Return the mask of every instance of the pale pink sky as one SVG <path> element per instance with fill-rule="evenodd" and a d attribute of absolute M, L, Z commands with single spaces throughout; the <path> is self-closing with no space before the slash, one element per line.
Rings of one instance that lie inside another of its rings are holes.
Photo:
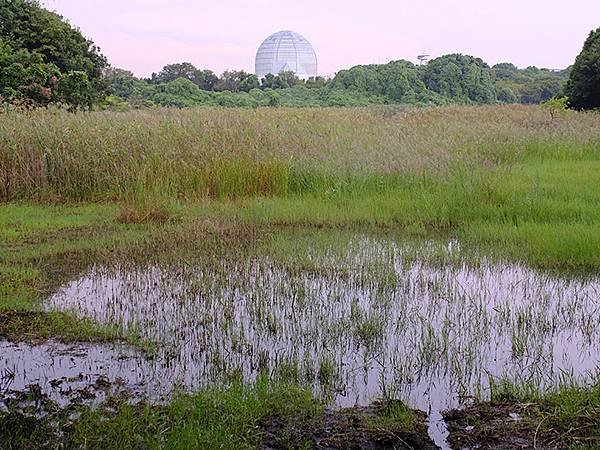
<path fill-rule="evenodd" d="M 416 62 L 416 56 L 424 52 L 436 56 L 449 53 L 463 53 L 481 57 L 490 64 L 508 61 L 522 67 L 533 65 L 550 68 L 563 68 L 572 64 L 590 30 L 600 27 L 600 0 L 361 0 L 212 0 L 42 0 L 45 6 L 62 14 L 98 44 L 113 66 L 127 69 L 142 77 L 160 70 L 165 64 L 188 61 L 200 68 L 207 68 L 219 73 L 226 69 L 242 69 L 253 72 L 255 53 L 261 42 L 273 32 L 288 29 L 300 32 L 314 45 L 319 61 L 319 73 L 332 76 L 338 70 L 358 64 L 383 63 L 396 59 L 406 59 Z"/>

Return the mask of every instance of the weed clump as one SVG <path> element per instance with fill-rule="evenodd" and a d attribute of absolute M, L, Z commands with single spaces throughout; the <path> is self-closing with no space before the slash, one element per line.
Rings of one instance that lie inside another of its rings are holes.
<path fill-rule="evenodd" d="M 124 224 L 138 224 L 153 223 L 162 224 L 174 220 L 174 218 L 170 210 L 163 206 L 147 209 L 139 209 L 128 206 L 123 206 L 118 213 L 116 218 L 117 222 Z"/>

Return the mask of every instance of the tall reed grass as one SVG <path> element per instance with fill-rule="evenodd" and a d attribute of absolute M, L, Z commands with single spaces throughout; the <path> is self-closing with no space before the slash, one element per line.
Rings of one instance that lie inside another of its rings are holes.
<path fill-rule="evenodd" d="M 356 191 L 380 189 L 405 177 L 443 177 L 455 170 L 470 172 L 475 169 L 492 167 L 532 155 L 559 157 L 598 152 L 600 141 L 600 115 L 571 113 L 564 117 L 552 119 L 548 113 L 537 107 L 517 106 L 485 106 L 418 109 L 215 109 L 137 111 L 124 113 L 88 113 L 74 114 L 49 110 L 0 114 L 0 201 L 28 200 L 49 201 L 68 201 L 129 200 L 142 203 L 166 199 L 230 198 L 249 196 L 281 196 L 344 189 Z"/>

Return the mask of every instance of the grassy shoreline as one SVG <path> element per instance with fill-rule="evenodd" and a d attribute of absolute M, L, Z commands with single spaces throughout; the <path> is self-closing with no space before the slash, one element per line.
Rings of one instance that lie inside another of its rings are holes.
<path fill-rule="evenodd" d="M 436 448 L 427 435 L 426 414 L 412 410 L 399 401 L 384 400 L 367 407 L 358 407 L 335 410 L 328 409 L 307 390 L 265 377 L 261 377 L 253 384 L 234 383 L 226 388 L 204 389 L 194 394 L 176 396 L 169 404 L 159 405 L 142 402 L 132 404 L 124 397 L 112 397 L 94 409 L 80 404 L 61 408 L 44 398 L 37 398 L 34 392 L 25 393 L 29 400 L 45 405 L 40 408 L 45 414 L 36 417 L 20 410 L 16 401 L 6 414 L 0 414 L 0 438 L 4 449 L 39 448 L 134 449 L 188 448 L 254 449 L 259 448 L 319 448 L 326 442 L 328 448 L 387 448 L 432 450 Z"/>

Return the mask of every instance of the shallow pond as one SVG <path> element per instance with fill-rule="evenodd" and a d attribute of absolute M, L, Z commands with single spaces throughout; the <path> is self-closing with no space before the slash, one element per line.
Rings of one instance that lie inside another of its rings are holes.
<path fill-rule="evenodd" d="M 238 378 L 252 379 L 262 370 L 313 387 L 317 393 L 339 406 L 366 404 L 383 395 L 399 398 L 431 415 L 431 432 L 439 443 L 444 434 L 440 411 L 466 403 L 473 396 L 487 396 L 490 377 L 529 381 L 547 387 L 571 376 L 583 382 L 600 368 L 600 281 L 557 278 L 521 266 L 492 263 L 435 265 L 405 257 L 405 249 L 394 241 L 363 237 L 349 241 L 342 251 L 306 249 L 301 269 L 265 256 L 234 262 L 225 260 L 218 264 L 181 264 L 169 267 L 98 267 L 63 287 L 46 303 L 50 310 L 73 310 L 80 316 L 122 326 L 160 344 L 152 359 L 139 358 L 130 350 L 119 347 L 93 346 L 85 353 L 68 355 L 69 347 L 54 355 L 49 348 L 1 344 L 0 371 L 14 388 L 64 377 L 99 375 L 130 385 L 156 399 L 166 397 L 176 387 L 188 389 Z"/>

